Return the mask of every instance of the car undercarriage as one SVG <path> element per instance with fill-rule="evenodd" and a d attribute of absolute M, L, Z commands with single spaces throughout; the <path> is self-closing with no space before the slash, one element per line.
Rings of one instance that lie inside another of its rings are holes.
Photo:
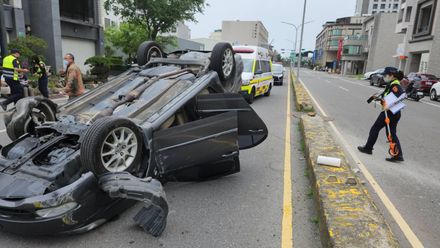
<path fill-rule="evenodd" d="M 243 65 L 239 56 L 234 54 L 231 46 L 227 43 L 219 43 L 212 52 L 186 51 L 165 55 L 155 42 L 146 42 L 139 47 L 138 60 L 144 62 L 110 81 L 59 107 L 47 98 L 35 97 L 22 99 L 11 113 L 5 117 L 7 132 L 13 143 L 1 148 L 0 165 L 0 224 L 5 231 L 22 234 L 43 235 L 61 233 L 76 233 L 88 231 L 113 218 L 137 202 L 144 204 L 140 212 L 134 217 L 134 221 L 146 231 L 157 237 L 165 230 L 168 206 L 162 184 L 168 181 L 195 181 L 212 179 L 240 172 L 239 151 L 254 147 L 266 139 L 268 131 L 264 123 L 238 92 L 241 84 L 241 74 Z"/>

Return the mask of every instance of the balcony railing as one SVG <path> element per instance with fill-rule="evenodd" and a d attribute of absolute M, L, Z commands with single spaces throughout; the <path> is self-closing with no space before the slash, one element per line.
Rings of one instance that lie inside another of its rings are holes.
<path fill-rule="evenodd" d="M 349 36 L 345 36 L 345 40 L 359 40 L 361 41 L 368 40 L 368 35 L 351 35 Z"/>

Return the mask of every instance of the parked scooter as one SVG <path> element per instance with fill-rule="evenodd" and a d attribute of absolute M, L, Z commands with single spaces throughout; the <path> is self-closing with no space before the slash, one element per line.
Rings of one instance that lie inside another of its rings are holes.
<path fill-rule="evenodd" d="M 408 99 L 413 99 L 411 100 L 420 101 L 423 97 L 424 99 L 424 93 L 422 90 L 419 82 L 410 82 L 407 87 L 405 91 L 407 95 Z"/>

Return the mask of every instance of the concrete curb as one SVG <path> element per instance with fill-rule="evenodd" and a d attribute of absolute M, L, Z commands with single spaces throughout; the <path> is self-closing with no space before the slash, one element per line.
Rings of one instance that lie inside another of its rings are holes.
<path fill-rule="evenodd" d="M 319 116 L 312 117 L 307 115 L 303 115 L 300 122 L 300 126 L 305 143 L 305 148 L 306 158 L 309 166 L 315 200 L 317 201 L 319 216 L 319 224 L 321 236 L 321 240 L 324 247 L 399 247 L 399 246 L 389 226 L 378 210 L 371 198 L 366 188 L 361 184 L 359 179 L 352 170 L 341 147 L 337 143 L 328 128 L 328 124 Z M 325 166 L 317 164 L 317 159 L 318 155 L 341 158 L 342 162 L 340 168 Z M 311 100 L 301 84 L 292 82 L 295 88 L 299 85 L 302 87 L 295 89 L 295 95 L 301 99 L 298 102 L 302 103 L 304 95 Z"/>
<path fill-rule="evenodd" d="M 293 85 L 293 89 L 295 93 L 295 104 L 297 111 L 312 112 L 314 112 L 314 108 L 310 97 L 307 93 L 303 86 L 303 85 L 298 82 L 297 81 L 295 76 L 292 72 L 291 75 L 291 80 Z"/>

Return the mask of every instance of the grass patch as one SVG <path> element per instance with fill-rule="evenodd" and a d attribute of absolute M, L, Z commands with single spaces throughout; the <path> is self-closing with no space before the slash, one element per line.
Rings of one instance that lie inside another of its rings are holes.
<path fill-rule="evenodd" d="M 314 193 L 312 188 L 309 188 L 307 192 L 306 191 L 306 195 L 309 196 L 307 197 L 311 199 L 313 197 Z"/>
<path fill-rule="evenodd" d="M 313 217 L 309 220 L 316 225 L 320 224 L 319 223 L 319 218 L 315 216 L 316 217 Z"/>
<path fill-rule="evenodd" d="M 304 170 L 304 175 L 305 177 L 309 177 L 310 175 L 310 171 L 307 169 Z"/>

